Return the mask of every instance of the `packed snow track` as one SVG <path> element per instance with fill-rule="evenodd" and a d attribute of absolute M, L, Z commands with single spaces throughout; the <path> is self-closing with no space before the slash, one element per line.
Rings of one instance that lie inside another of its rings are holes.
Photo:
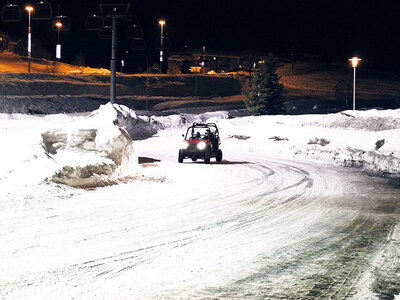
<path fill-rule="evenodd" d="M 398 290 L 399 250 L 398 222 L 400 211 L 398 190 L 389 186 L 383 181 L 348 170 L 318 165 L 271 159 L 254 155 L 235 153 L 220 164 L 185 163 L 177 165 L 175 155 L 164 154 L 157 163 L 148 163 L 143 166 L 143 177 L 121 184 L 88 191 L 69 188 L 53 184 L 43 184 L 34 191 L 26 192 L 8 186 L 8 200 L 2 202 L 0 281 L 0 297 L 7 299 L 79 299 L 102 298 L 106 299 L 217 298 L 240 299 L 298 298 L 309 299 L 343 298 L 392 295 Z M 150 155 L 155 154 L 145 144 L 152 144 L 155 149 L 164 142 L 161 137 L 140 142 L 138 147 L 147 148 Z"/>

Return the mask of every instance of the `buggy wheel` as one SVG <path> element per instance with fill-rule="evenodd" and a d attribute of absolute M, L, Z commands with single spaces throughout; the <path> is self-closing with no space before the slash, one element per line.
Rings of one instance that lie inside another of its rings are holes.
<path fill-rule="evenodd" d="M 220 149 L 217 151 L 216 160 L 219 164 L 222 160 L 223 155 L 221 150 Z"/>
<path fill-rule="evenodd" d="M 194 158 L 191 158 L 193 162 L 196 162 L 197 161 L 197 157 L 192 157 Z"/>
<path fill-rule="evenodd" d="M 210 151 L 206 151 L 205 154 L 204 158 L 204 162 L 205 164 L 209 164 L 210 162 L 211 153 Z"/>
<path fill-rule="evenodd" d="M 183 162 L 184 155 L 183 150 L 179 150 L 178 158 L 178 162 L 181 163 Z"/>

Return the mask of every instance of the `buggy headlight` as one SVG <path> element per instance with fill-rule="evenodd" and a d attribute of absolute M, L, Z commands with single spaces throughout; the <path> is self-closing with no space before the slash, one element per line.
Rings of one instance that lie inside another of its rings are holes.
<path fill-rule="evenodd" d="M 182 149 L 186 149 L 188 146 L 188 144 L 185 140 L 183 143 L 182 141 L 181 147 Z"/>
<path fill-rule="evenodd" d="M 201 150 L 205 149 L 206 145 L 206 143 L 204 142 L 200 142 L 197 146 L 198 149 Z"/>

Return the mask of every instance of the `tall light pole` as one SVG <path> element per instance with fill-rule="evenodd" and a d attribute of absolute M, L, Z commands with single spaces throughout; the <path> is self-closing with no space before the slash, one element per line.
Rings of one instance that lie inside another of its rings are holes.
<path fill-rule="evenodd" d="M 163 56 L 163 44 L 164 38 L 163 33 L 164 27 L 166 23 L 165 20 L 161 20 L 160 19 L 159 24 L 161 27 L 160 45 L 160 73 L 162 73 Z"/>
<path fill-rule="evenodd" d="M 356 107 L 355 100 L 355 96 L 356 78 L 356 69 L 358 64 L 361 59 L 357 57 L 354 57 L 348 60 L 352 63 L 353 70 L 354 68 L 353 83 L 353 110 L 355 110 L 355 105 Z"/>
<path fill-rule="evenodd" d="M 30 74 L 31 70 L 31 51 L 32 47 L 31 40 L 31 13 L 34 9 L 33 7 L 28 5 L 24 8 L 28 11 L 28 71 Z"/>
<path fill-rule="evenodd" d="M 55 23 L 55 25 L 57 29 L 58 37 L 58 41 L 56 47 L 56 59 L 59 60 L 61 59 L 61 52 L 60 35 L 60 31 L 63 26 L 63 24 L 59 21 Z"/>

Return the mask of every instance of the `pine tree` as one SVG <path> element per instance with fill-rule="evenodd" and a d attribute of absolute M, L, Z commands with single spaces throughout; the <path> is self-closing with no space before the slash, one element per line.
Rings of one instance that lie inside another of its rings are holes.
<path fill-rule="evenodd" d="M 280 78 L 277 73 L 278 59 L 270 53 L 263 64 L 259 65 L 250 78 L 250 84 L 249 88 L 243 91 L 245 98 L 245 103 L 250 113 L 254 115 L 275 114 L 283 113 L 285 109 L 283 101 L 283 85 L 279 81 Z"/>

